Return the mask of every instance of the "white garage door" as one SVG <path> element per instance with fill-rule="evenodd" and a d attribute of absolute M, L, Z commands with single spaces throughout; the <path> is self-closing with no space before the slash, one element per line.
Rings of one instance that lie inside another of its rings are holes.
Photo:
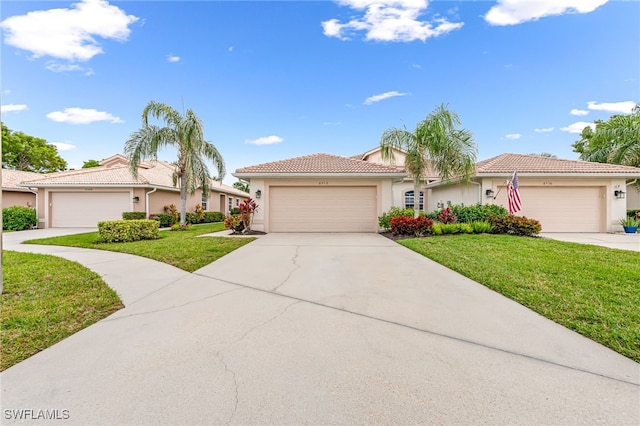
<path fill-rule="evenodd" d="M 72 193 L 58 192 L 50 193 L 52 206 L 52 227 L 97 227 L 98 221 L 111 220 L 117 220 L 122 219 L 122 212 L 131 211 L 131 199 L 130 192 L 78 192 Z"/>
<path fill-rule="evenodd" d="M 542 232 L 602 232 L 603 204 L 603 199 L 600 187 L 532 187 L 520 186 L 520 193 L 522 201 L 522 211 L 515 213 L 519 216 L 524 216 L 538 220 L 542 226 Z M 500 192 L 497 202 L 507 207 L 506 189 Z"/>
<path fill-rule="evenodd" d="M 270 232 L 377 232 L 377 206 L 376 187 L 337 187 L 270 187 L 269 210 Z"/>

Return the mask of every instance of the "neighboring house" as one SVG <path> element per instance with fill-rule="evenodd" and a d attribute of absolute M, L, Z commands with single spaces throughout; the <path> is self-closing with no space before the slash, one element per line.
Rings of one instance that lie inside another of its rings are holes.
<path fill-rule="evenodd" d="M 396 150 L 394 163 L 382 160 L 380 149 L 376 148 L 364 154 L 348 158 L 325 154 L 317 154 L 241 168 L 232 175 L 249 182 L 260 207 L 254 217 L 253 229 L 268 232 L 376 232 L 378 228 L 377 217 L 393 206 L 412 208 L 414 204 L 413 181 L 403 169 L 404 153 Z M 539 220 L 545 232 L 613 232 L 621 230 L 617 220 L 626 214 L 628 194 L 633 195 L 634 188 L 628 184 L 640 178 L 640 168 L 560 159 L 532 155 L 504 154 L 475 164 L 477 170 L 469 182 L 443 182 L 432 169 L 427 171 L 420 203 L 428 212 L 451 204 L 507 204 L 505 182 L 517 169 L 523 208 L 518 214 Z M 494 191 L 490 197 L 487 190 Z"/>
<path fill-rule="evenodd" d="M 2 172 L 2 208 L 14 206 L 21 206 L 35 208 L 37 201 L 37 190 L 18 186 L 19 182 L 39 178 L 40 174 L 31 172 L 5 169 L 3 167 Z"/>
<path fill-rule="evenodd" d="M 98 167 L 45 174 L 20 182 L 17 187 L 37 189 L 39 193 L 37 207 L 40 227 L 96 227 L 98 221 L 122 219 L 122 212 L 138 211 L 147 214 L 164 213 L 164 206 L 172 204 L 179 208 L 180 198 L 179 188 L 174 185 L 173 176 L 174 166 L 164 161 L 145 161 L 140 164 L 137 178 L 134 178 L 129 169 L 127 157 L 118 154 L 101 161 Z M 248 194 L 226 185 L 212 181 L 208 198 L 203 198 L 200 188 L 193 196 L 187 195 L 187 211 L 194 211 L 196 205 L 200 204 L 208 211 L 220 211 L 227 214 L 231 208 L 237 206 Z"/>

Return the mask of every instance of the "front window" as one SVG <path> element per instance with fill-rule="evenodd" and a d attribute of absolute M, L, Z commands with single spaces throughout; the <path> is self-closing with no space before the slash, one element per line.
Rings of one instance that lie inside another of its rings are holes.
<path fill-rule="evenodd" d="M 405 194 L 405 208 L 415 208 L 414 192 L 413 190 L 411 191 L 407 191 Z M 420 210 L 424 210 L 424 193 L 420 192 L 419 208 Z"/>
<path fill-rule="evenodd" d="M 203 193 L 201 201 L 201 205 L 204 211 L 208 211 L 207 210 L 208 197 L 206 197 Z"/>
<path fill-rule="evenodd" d="M 229 215 L 233 207 L 233 200 L 230 196 L 228 199 L 228 205 Z"/>

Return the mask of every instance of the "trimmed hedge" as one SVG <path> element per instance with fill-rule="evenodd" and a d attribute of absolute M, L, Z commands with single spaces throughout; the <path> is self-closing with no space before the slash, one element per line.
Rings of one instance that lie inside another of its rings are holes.
<path fill-rule="evenodd" d="M 540 222 L 534 219 L 511 215 L 499 216 L 490 217 L 489 220 L 493 228 L 491 233 L 500 234 L 506 234 L 526 236 L 532 236 L 538 234 L 542 229 Z"/>
<path fill-rule="evenodd" d="M 142 220 L 146 219 L 146 213 L 144 212 L 123 212 L 122 215 L 122 219 L 125 220 Z"/>
<path fill-rule="evenodd" d="M 204 213 L 204 217 L 202 222 L 205 223 L 221 222 L 224 221 L 225 217 L 224 213 L 217 211 L 212 212 L 208 211 Z"/>
<path fill-rule="evenodd" d="M 391 219 L 390 222 L 391 232 L 395 235 L 401 235 L 422 236 L 430 233 L 434 222 L 430 219 L 422 216 L 416 218 L 408 216 L 399 216 Z"/>
<path fill-rule="evenodd" d="M 172 226 L 175 222 L 175 216 L 171 214 L 163 213 L 159 213 L 161 214 L 153 214 L 149 216 L 149 219 L 158 221 L 159 223 L 159 227 L 162 228 L 167 228 Z"/>
<path fill-rule="evenodd" d="M 36 212 L 34 209 L 22 206 L 11 206 L 2 210 L 2 214 L 3 230 L 14 231 L 19 231 L 27 229 L 37 225 L 38 222 Z"/>
<path fill-rule="evenodd" d="M 127 220 L 105 221 L 98 222 L 98 229 L 101 240 L 106 243 L 121 242 L 130 242 L 134 241 L 159 238 L 159 221 L 155 220 Z"/>
<path fill-rule="evenodd" d="M 496 216 L 504 216 L 508 215 L 508 210 L 500 205 L 490 204 L 480 205 L 482 204 L 469 205 L 471 206 L 453 205 L 449 206 L 450 211 L 456 218 L 456 223 L 466 223 L 487 221 L 489 217 Z M 426 216 L 436 221 L 440 219 L 440 215 L 447 209 L 438 209 L 426 214 Z"/>

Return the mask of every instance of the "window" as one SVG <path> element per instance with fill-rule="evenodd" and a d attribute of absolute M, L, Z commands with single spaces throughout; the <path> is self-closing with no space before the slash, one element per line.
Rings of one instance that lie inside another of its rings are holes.
<path fill-rule="evenodd" d="M 238 199 L 236 199 L 236 207 L 239 207 L 240 200 Z"/>
<path fill-rule="evenodd" d="M 405 194 L 405 208 L 414 208 L 414 192 L 413 190 L 411 191 L 407 191 Z M 424 210 L 424 193 L 420 192 L 419 208 L 420 210 Z"/>
<path fill-rule="evenodd" d="M 208 197 L 205 197 L 204 193 L 202 196 L 201 203 L 201 205 L 203 209 L 203 211 L 207 211 L 207 207 Z"/>
<path fill-rule="evenodd" d="M 228 199 L 228 214 L 230 214 L 233 207 L 233 200 L 230 196 Z"/>

